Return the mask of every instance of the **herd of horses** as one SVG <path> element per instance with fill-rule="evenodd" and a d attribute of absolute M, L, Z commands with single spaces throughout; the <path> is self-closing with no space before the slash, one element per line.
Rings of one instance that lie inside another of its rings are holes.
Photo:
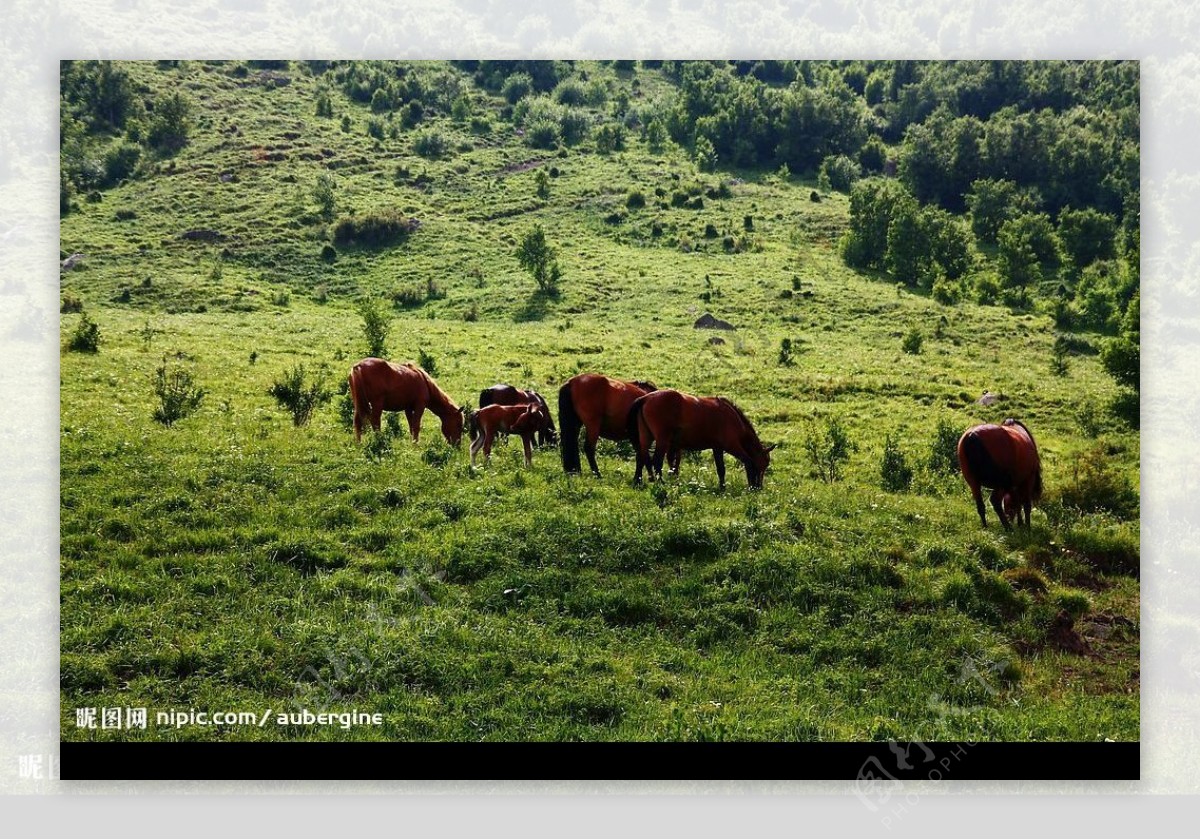
<path fill-rule="evenodd" d="M 356 442 L 360 442 L 365 420 L 378 432 L 383 411 L 405 412 L 413 440 L 418 441 L 422 416 L 427 409 L 441 420 L 441 432 L 449 444 L 459 447 L 465 428 L 471 437 L 471 464 L 481 449 L 487 462 L 497 435 L 514 433 L 522 439 L 526 466 L 531 465 L 533 447 L 558 445 L 565 473 L 581 473 L 580 438 L 592 473 L 601 476 L 595 457 L 597 440 L 629 441 L 636 454 L 635 484 L 645 472 L 649 478 L 661 478 L 664 461 L 677 475 L 683 452 L 712 450 L 720 486 L 725 487 L 725 454 L 742 463 L 750 488 L 761 489 L 775 444 L 764 445 L 746 415 L 727 397 L 700 397 L 640 380 L 622 380 L 595 373 L 577 374 L 560 387 L 558 397 L 559 430 L 555 428 L 549 405 L 539 393 L 499 383 L 480 392 L 478 411 L 457 405 L 422 368 L 412 363 L 396 363 L 369 357 L 353 365 L 349 378 Z M 988 524 L 981 489 L 991 489 L 990 502 L 1003 527 L 1010 528 L 1013 521 L 1028 526 L 1032 506 L 1043 494 L 1038 446 L 1025 424 L 1010 418 L 1002 423 L 977 425 L 965 431 L 957 445 L 958 462 L 984 527 Z"/>

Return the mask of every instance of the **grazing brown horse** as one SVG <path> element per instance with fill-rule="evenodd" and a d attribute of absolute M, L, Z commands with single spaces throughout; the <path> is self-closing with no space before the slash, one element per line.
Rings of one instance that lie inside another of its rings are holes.
<path fill-rule="evenodd" d="M 482 448 L 485 455 L 485 463 L 490 461 L 490 453 L 494 439 L 500 432 L 519 434 L 523 442 L 526 467 L 532 466 L 532 445 L 534 436 L 544 425 L 546 417 L 541 407 L 536 404 L 526 404 L 511 406 L 491 404 L 471 414 L 471 426 L 473 441 L 470 448 L 472 466 L 478 451 Z"/>
<path fill-rule="evenodd" d="M 464 419 L 461 409 L 445 394 L 425 371 L 413 363 L 396 364 L 377 358 L 366 358 L 353 365 L 349 379 L 350 391 L 354 407 L 354 425 L 356 441 L 361 441 L 363 420 L 368 417 L 375 431 L 380 430 L 380 421 L 383 411 L 403 411 L 406 415 L 413 440 L 418 441 L 422 415 L 427 408 L 441 419 L 442 432 L 448 443 L 457 446 L 461 441 Z"/>
<path fill-rule="evenodd" d="M 1020 524 L 1023 511 L 1025 526 L 1029 526 L 1032 503 L 1038 501 L 1042 494 L 1042 477 L 1038 448 L 1029 430 L 1019 420 L 1005 419 L 1001 425 L 985 424 L 968 429 L 958 442 L 957 455 L 961 471 L 972 493 L 983 527 L 987 525 L 981 487 L 993 489 L 990 501 L 1003 526 L 1011 529 L 1010 516 Z"/>
<path fill-rule="evenodd" d="M 595 457 L 596 442 L 601 437 L 615 441 L 628 440 L 627 421 L 630 407 L 637 398 L 656 390 L 656 386 L 650 382 L 617 380 L 600 374 L 586 373 L 571 378 L 559 389 L 559 419 L 562 429 L 561 452 L 564 471 L 568 473 L 581 473 L 579 453 L 579 434 L 581 426 L 586 430 L 584 449 L 591 468 L 596 476 L 600 476 Z"/>
<path fill-rule="evenodd" d="M 674 475 L 678 473 L 679 458 L 683 450 L 712 449 L 721 488 L 725 483 L 724 453 L 728 453 L 744 464 L 749 487 L 760 490 L 775 445 L 764 447 L 750 422 L 739 408 L 724 397 L 699 397 L 666 388 L 641 397 L 632 404 L 627 423 L 628 435 L 637 452 L 638 458 L 635 482 L 640 481 L 643 467 L 660 476 L 664 457 L 670 465 Z M 655 454 L 651 459 L 650 442 L 655 444 Z"/>
<path fill-rule="evenodd" d="M 537 391 L 521 389 L 505 384 L 496 384 L 480 392 L 479 405 L 481 409 L 490 405 L 511 406 L 529 404 L 537 405 L 542 411 L 544 418 L 542 428 L 537 430 L 537 441 L 539 446 L 554 445 L 557 441 L 557 434 L 548 404 Z"/>

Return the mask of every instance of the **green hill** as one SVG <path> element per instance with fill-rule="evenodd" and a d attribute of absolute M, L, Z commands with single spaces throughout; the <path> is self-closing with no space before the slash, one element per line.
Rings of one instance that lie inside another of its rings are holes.
<path fill-rule="evenodd" d="M 1116 347 L 1137 354 L 1136 72 L 1121 64 L 778 62 L 702 65 L 649 62 L 178 62 L 65 63 L 63 70 L 62 258 L 83 254 L 63 276 L 61 420 L 62 692 L 63 739 L 858 739 L 1137 740 L 1139 730 L 1138 437 Z M 388 316 L 387 357 L 421 362 L 461 406 L 498 381 L 553 394 L 573 374 L 590 370 L 733 399 L 776 450 L 760 493 L 734 468 L 722 493 L 708 453 L 685 457 L 678 478 L 634 488 L 629 446 L 601 444 L 601 479 L 564 475 L 556 451 L 538 450 L 528 471 L 516 440 L 474 470 L 427 416 L 417 444 L 394 423 L 355 446 L 343 382 L 366 351 L 363 303 Z M 1021 418 L 1038 437 L 1047 491 L 1028 531 L 984 528 L 946 450 L 970 424 Z M 381 711 L 383 726 L 155 726 L 155 709 L 288 710 Z M 299 427 L 269 392 L 297 364 L 333 396 Z M 543 292 L 515 258 L 519 242 L 540 224 L 562 270 L 556 289 Z M 154 419 L 156 371 L 204 390 L 196 410 L 168 427 Z M 77 729 L 75 707 L 149 707 L 146 732 Z M 821 479 L 812 456 L 829 450 L 831 427 L 850 443 L 837 482 Z M 871 211 L 884 221 L 879 253 L 847 251 Z M 904 193 L 884 214 L 864 197 L 878 184 Z M 96 352 L 75 352 L 85 318 L 96 325 Z M 704 312 L 734 324 L 734 332 L 693 328 Z"/>

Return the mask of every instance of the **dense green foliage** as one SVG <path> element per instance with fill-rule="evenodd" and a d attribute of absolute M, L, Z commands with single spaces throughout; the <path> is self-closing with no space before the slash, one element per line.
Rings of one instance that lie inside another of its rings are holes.
<path fill-rule="evenodd" d="M 64 63 L 61 251 L 88 257 L 62 276 L 61 676 L 64 737 L 219 739 L 1137 739 L 1139 726 L 1137 65 L 1117 62 L 177 62 Z M 774 451 L 762 491 L 750 491 L 736 461 L 721 492 L 709 454 L 685 456 L 678 476 L 635 489 L 627 443 L 600 443 L 601 478 L 563 475 L 557 452 L 498 444 L 486 469 L 443 442 L 437 417 L 426 413 L 417 444 L 396 414 L 355 446 L 346 374 L 364 354 L 420 362 L 458 405 L 474 407 L 480 389 L 504 381 L 551 396 L 576 372 L 596 371 L 734 399 Z M 965 427 L 1015 416 L 1030 424 L 1042 452 L 1046 493 L 1028 531 L 983 530 L 956 467 L 955 445 Z M 381 711 L 382 728 L 198 726 L 129 732 L 75 728 L 75 706 Z M 103 337 L 97 353 L 67 353 L 84 311 Z M 734 324 L 731 332 L 693 329 L 703 312 Z"/>

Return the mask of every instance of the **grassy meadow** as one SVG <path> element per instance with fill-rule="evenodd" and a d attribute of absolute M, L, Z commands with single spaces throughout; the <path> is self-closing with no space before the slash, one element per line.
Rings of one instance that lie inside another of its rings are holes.
<path fill-rule="evenodd" d="M 947 306 L 882 274 L 846 268 L 837 247 L 849 221 L 849 197 L 797 172 L 699 169 L 685 149 L 629 133 L 621 150 L 601 151 L 593 138 L 552 149 L 532 148 L 502 113 L 506 103 L 446 64 L 438 73 L 462 76 L 469 115 L 428 111 L 417 126 L 399 129 L 298 61 L 280 70 L 191 61 L 122 64 L 140 91 L 181 90 L 193 104 L 189 143 L 108 189 L 77 197 L 61 223 L 61 253 L 85 255 L 61 283 L 101 330 L 98 353 L 68 350 L 83 314 L 65 311 L 61 320 L 61 695 L 63 739 L 305 740 L 1138 740 L 1139 729 L 1138 432 L 1103 416 L 1116 387 L 1096 356 L 1098 337 L 1081 334 L 1056 372 L 1052 316 L 966 300 Z M 436 381 L 462 406 L 496 381 L 539 390 L 557 411 L 557 388 L 575 373 L 593 371 L 735 400 L 775 450 L 762 492 L 750 492 L 736 462 L 721 493 L 709 453 L 686 457 L 678 477 L 634 488 L 629 447 L 601 443 L 601 477 L 564 475 L 556 450 L 537 450 L 529 470 L 514 439 L 473 470 L 428 413 L 414 445 L 402 423 L 355 445 L 339 387 L 367 347 L 357 306 L 376 299 L 390 316 L 389 359 L 432 358 Z M 930 462 L 939 427 L 964 428 L 1020 417 L 1040 444 L 1047 493 L 1028 532 L 982 528 L 962 478 Z M 384 714 L 381 726 L 154 726 L 154 712 L 190 708 L 209 711 L 370 711 Z M 337 217 L 388 209 L 420 223 L 400 245 L 327 247 Z M 298 427 L 268 392 L 297 363 L 326 374 L 333 397 Z M 155 369 L 186 370 L 206 393 L 197 411 L 168 428 L 153 419 Z M 579 69 L 635 103 L 664 102 L 672 87 L 662 74 L 581 61 Z M 533 225 L 541 224 L 563 270 L 558 294 L 541 293 L 513 255 Z M 149 707 L 147 730 L 77 729 L 75 708 Z M 835 420 L 851 444 L 839 481 L 822 481 L 809 458 Z M 914 473 L 906 491 L 883 490 L 880 463 L 889 437 Z M 319 174 L 333 174 L 336 210 L 324 216 L 312 195 Z M 738 326 L 733 333 L 692 328 L 705 311 Z M 446 148 L 425 158 L 414 147 L 435 131 Z M 322 91 L 331 98 L 332 116 L 314 115 Z M 180 236 L 194 230 L 216 231 L 213 242 Z M 1003 395 L 993 406 L 976 403 L 985 391 Z M 915 329 L 920 352 L 902 347 Z"/>

